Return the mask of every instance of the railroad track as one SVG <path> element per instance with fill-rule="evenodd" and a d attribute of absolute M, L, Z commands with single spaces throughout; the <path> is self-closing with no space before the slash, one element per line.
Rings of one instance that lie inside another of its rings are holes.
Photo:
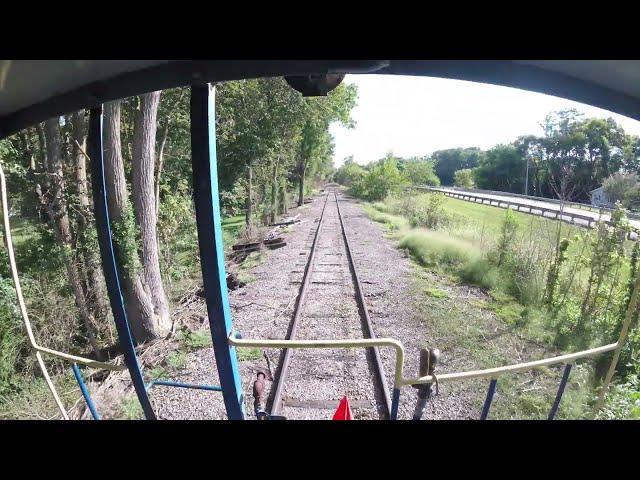
<path fill-rule="evenodd" d="M 300 350 L 284 349 L 281 353 L 267 405 L 272 415 L 279 415 L 291 419 L 329 419 L 342 397 L 348 395 L 355 419 L 389 419 L 391 401 L 383 366 L 377 347 L 366 349 L 342 349 Z M 315 232 L 303 275 L 297 300 L 286 338 L 297 339 L 375 338 L 365 299 L 354 262 L 339 203 L 339 195 L 333 190 L 328 190 Z"/>

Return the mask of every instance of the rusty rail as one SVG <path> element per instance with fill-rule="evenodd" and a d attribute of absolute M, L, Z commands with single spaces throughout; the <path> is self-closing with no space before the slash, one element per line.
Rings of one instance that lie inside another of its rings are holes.
<path fill-rule="evenodd" d="M 365 328 L 366 334 L 369 339 L 376 339 L 361 285 L 353 259 L 349 242 L 339 205 L 339 201 L 335 192 L 328 192 L 318 223 L 310 253 L 307 261 L 293 317 L 285 340 L 291 340 L 295 339 L 299 320 L 301 316 L 313 270 L 316 248 L 324 220 L 324 215 L 330 195 L 333 194 L 335 201 L 348 259 L 350 270 L 356 293 L 356 300 Z M 275 385 L 270 403 L 271 415 L 276 416 L 280 414 L 283 404 L 283 395 L 285 382 L 289 369 L 291 358 L 291 348 L 284 348 L 281 354 L 281 359 L 274 381 Z M 386 418 L 390 418 L 391 406 L 391 398 L 381 358 L 377 345 L 369 347 L 373 353 L 373 359 L 375 366 L 375 374 L 383 394 Z"/>
<path fill-rule="evenodd" d="M 334 191 L 334 195 L 342 232 L 345 243 L 348 259 L 351 270 L 356 292 L 356 298 L 362 318 L 364 319 L 368 338 L 374 339 L 376 338 L 371 320 L 369 314 L 361 284 L 357 272 L 356 266 L 353 259 L 349 242 L 339 205 L 337 196 Z M 387 419 L 391 411 L 391 397 L 378 347 L 374 345 L 371 349 L 373 353 L 376 373 L 378 380 L 383 392 L 386 408 Z"/>
<path fill-rule="evenodd" d="M 327 195 L 318 223 L 310 253 L 307 262 L 295 308 L 293 317 L 286 338 L 287 340 L 294 339 L 297 331 L 298 323 L 300 317 L 302 313 L 302 307 L 305 301 L 313 267 L 317 243 L 324 219 L 324 215 L 329 196 Z M 282 398 L 285 381 L 289 368 L 291 357 L 291 353 L 290 349 L 284 349 L 281 353 L 281 360 L 275 375 L 274 382 L 276 386 L 274 393 L 271 397 L 271 411 L 272 415 L 279 415 L 282 405 Z"/>

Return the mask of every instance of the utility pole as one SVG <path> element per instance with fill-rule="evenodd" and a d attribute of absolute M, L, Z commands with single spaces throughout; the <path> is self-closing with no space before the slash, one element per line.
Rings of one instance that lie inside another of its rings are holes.
<path fill-rule="evenodd" d="M 526 173 L 525 182 L 525 196 L 528 195 L 528 180 L 529 162 L 529 158 L 527 157 Z"/>

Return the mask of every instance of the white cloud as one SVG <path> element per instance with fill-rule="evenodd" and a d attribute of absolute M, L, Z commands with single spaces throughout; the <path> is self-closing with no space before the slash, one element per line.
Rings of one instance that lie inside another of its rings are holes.
<path fill-rule="evenodd" d="M 425 77 L 378 75 L 348 75 L 344 82 L 358 85 L 358 105 L 352 113 L 357 125 L 351 131 L 334 124 L 330 129 L 335 139 L 335 165 L 340 166 L 345 156 L 353 155 L 358 163 L 365 164 L 383 157 L 390 150 L 400 156 L 426 155 L 440 149 L 460 147 L 476 147 L 487 149 L 498 143 L 511 142 L 521 135 L 529 134 L 542 135 L 540 124 L 549 112 L 562 109 L 574 108 L 584 113 L 586 117 L 613 118 L 622 125 L 626 132 L 640 135 L 640 122 L 605 110 L 557 97 L 511 88 L 464 81 Z"/>

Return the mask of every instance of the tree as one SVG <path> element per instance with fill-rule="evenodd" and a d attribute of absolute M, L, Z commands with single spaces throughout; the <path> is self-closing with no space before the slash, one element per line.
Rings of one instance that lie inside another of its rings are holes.
<path fill-rule="evenodd" d="M 524 185 L 526 170 L 526 160 L 514 145 L 498 145 L 486 151 L 484 155 L 481 159 L 479 165 L 474 171 L 474 178 L 476 183 L 479 188 L 484 189 L 520 193 Z"/>
<path fill-rule="evenodd" d="M 362 177 L 367 174 L 364 168 L 363 168 L 354 161 L 352 156 L 345 159 L 343 164 L 337 171 L 335 175 L 335 181 L 340 184 L 348 187 L 352 186 L 353 183 L 358 181 Z"/>
<path fill-rule="evenodd" d="M 628 206 L 629 200 L 637 196 L 636 193 L 639 187 L 637 174 L 634 173 L 630 174 L 615 173 L 606 178 L 603 182 L 604 191 L 610 203 L 621 202 L 624 206 Z"/>
<path fill-rule="evenodd" d="M 475 184 L 474 183 L 473 169 L 462 169 L 458 170 L 454 173 L 454 185 L 458 187 L 469 189 L 474 188 Z"/>
<path fill-rule="evenodd" d="M 354 85 L 341 84 L 325 97 L 315 98 L 303 98 L 304 106 L 301 139 L 298 154 L 296 160 L 296 170 L 299 186 L 298 205 L 302 206 L 304 199 L 305 179 L 309 166 L 316 164 L 327 158 L 330 153 L 331 145 L 331 138 L 328 131 L 330 125 L 335 122 L 339 122 L 347 128 L 353 128 L 355 124 L 351 118 L 351 110 L 356 106 L 357 91 Z"/>
<path fill-rule="evenodd" d="M 473 168 L 477 166 L 481 160 L 483 153 L 479 148 L 455 148 L 451 149 L 437 151 L 432 154 L 432 158 L 435 163 L 435 172 L 443 185 L 453 185 L 454 179 L 454 172 L 461 169 L 469 168 Z"/>
<path fill-rule="evenodd" d="M 398 168 L 398 164 L 397 159 L 389 155 L 371 165 L 366 174 L 353 183 L 352 190 L 354 195 L 369 201 L 375 201 L 382 200 L 391 193 L 399 190 L 402 186 L 406 184 L 406 180 L 403 176 Z"/>
<path fill-rule="evenodd" d="M 434 162 L 426 157 L 421 158 L 400 159 L 399 166 L 405 176 L 412 185 L 436 186 L 440 186 L 440 180 L 436 174 L 434 168 Z"/>
<path fill-rule="evenodd" d="M 125 306 L 132 332 L 137 343 L 164 335 L 170 331 L 171 325 L 167 307 L 161 303 L 163 291 L 156 285 L 150 285 L 148 281 L 155 282 L 159 280 L 154 276 L 159 267 L 142 265 L 138 252 L 137 236 L 139 228 L 143 237 L 143 257 L 145 261 L 157 261 L 157 242 L 156 238 L 150 238 L 155 229 L 155 194 L 153 186 L 153 151 L 148 151 L 151 144 L 155 144 L 156 115 L 159 92 L 154 92 L 140 98 L 140 108 L 136 115 L 133 135 L 134 139 L 135 174 L 140 175 L 144 165 L 151 163 L 150 171 L 146 171 L 146 177 L 136 179 L 134 189 L 134 202 L 138 210 L 134 212 L 129 196 L 126 179 L 121 137 L 121 120 L 122 100 L 105 103 L 104 112 L 104 126 L 105 174 L 107 187 L 109 191 L 108 206 L 114 232 L 117 258 L 122 271 L 122 287 Z M 136 223 L 136 218 L 140 219 L 142 227 Z M 149 216 L 145 220 L 140 217 Z"/>

